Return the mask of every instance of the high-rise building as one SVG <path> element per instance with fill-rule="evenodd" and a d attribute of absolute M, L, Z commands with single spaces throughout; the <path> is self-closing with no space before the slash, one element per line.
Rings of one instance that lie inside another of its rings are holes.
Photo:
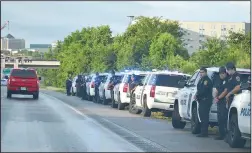
<path fill-rule="evenodd" d="M 206 38 L 214 37 L 221 38 L 219 39 L 225 40 L 229 33 L 228 34 L 229 31 L 246 33 L 250 32 L 250 23 L 238 22 L 192 22 L 182 21 L 178 21 L 183 32 L 185 33 L 183 37 L 184 42 L 184 46 L 188 51 L 189 54 L 192 55 L 191 54 L 199 49 L 203 49 L 203 43 L 208 39 Z"/>
<path fill-rule="evenodd" d="M 25 47 L 25 40 L 23 39 L 18 39 L 14 38 L 11 34 L 9 34 L 5 37 L 1 37 L 1 50 L 15 50 L 24 49 Z"/>

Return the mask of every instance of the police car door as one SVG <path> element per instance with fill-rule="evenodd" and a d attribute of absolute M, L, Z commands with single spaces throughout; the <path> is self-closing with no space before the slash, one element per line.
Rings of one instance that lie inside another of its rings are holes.
<path fill-rule="evenodd" d="M 241 94 L 240 108 L 239 107 L 240 111 L 238 113 L 238 120 L 239 128 L 241 132 L 241 133 L 250 134 L 251 132 L 250 133 L 251 127 L 251 120 L 250 122 L 251 116 L 251 101 L 250 96 L 251 92 L 248 90 L 244 90 Z"/>
<path fill-rule="evenodd" d="M 182 95 L 181 96 L 180 104 L 182 113 L 181 116 L 182 117 L 188 119 L 190 119 L 191 115 L 191 104 L 193 100 L 193 96 L 195 95 L 196 91 L 196 83 L 199 79 L 199 71 L 196 71 L 188 81 L 185 88 L 184 87 L 184 91 Z"/>
<path fill-rule="evenodd" d="M 144 92 L 145 87 L 147 84 L 147 82 L 150 76 L 150 74 L 147 74 L 142 82 L 143 85 L 142 86 L 138 86 L 137 88 L 136 95 L 136 105 L 138 106 L 142 106 L 143 90 Z"/>

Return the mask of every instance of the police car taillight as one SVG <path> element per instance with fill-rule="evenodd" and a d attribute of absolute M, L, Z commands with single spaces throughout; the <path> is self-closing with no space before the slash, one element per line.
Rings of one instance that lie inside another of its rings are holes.
<path fill-rule="evenodd" d="M 123 92 L 127 92 L 128 90 L 128 84 L 126 82 L 123 87 Z"/>
<path fill-rule="evenodd" d="M 153 98 L 155 97 L 155 92 L 156 86 L 152 86 L 150 92 L 150 97 L 154 97 Z"/>
<path fill-rule="evenodd" d="M 91 83 L 91 88 L 94 88 L 95 86 L 94 82 Z"/>

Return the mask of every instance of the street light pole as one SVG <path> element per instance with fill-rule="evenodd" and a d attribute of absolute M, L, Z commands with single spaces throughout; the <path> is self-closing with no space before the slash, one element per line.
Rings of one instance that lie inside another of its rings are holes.
<path fill-rule="evenodd" d="M 131 25 L 133 21 L 135 16 L 128 16 L 126 17 L 130 18 L 129 27 Z"/>

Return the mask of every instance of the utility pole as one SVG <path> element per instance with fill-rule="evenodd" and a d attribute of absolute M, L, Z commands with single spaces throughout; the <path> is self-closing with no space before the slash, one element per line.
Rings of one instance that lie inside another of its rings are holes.
<path fill-rule="evenodd" d="M 131 25 L 133 21 L 135 16 L 128 16 L 126 17 L 130 18 L 129 27 Z"/>

